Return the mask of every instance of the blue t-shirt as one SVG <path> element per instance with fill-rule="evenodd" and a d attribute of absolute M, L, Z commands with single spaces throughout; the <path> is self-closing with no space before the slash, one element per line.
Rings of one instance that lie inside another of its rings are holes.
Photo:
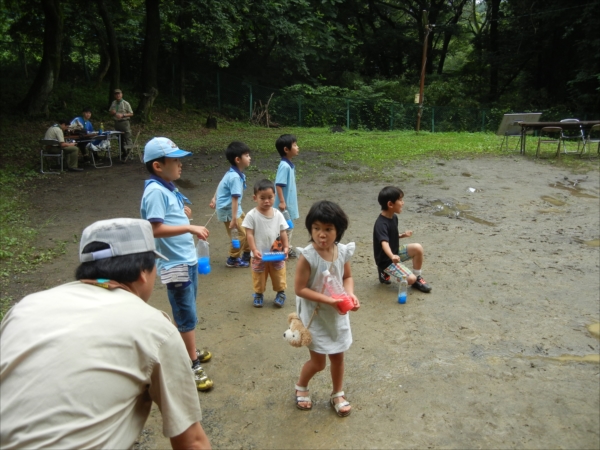
<path fill-rule="evenodd" d="M 243 213 L 241 204 L 244 190 L 246 189 L 246 177 L 237 167 L 232 166 L 224 176 L 218 186 L 216 194 L 216 211 L 218 220 L 224 222 L 232 220 L 232 197 L 238 197 L 238 209 L 236 214 L 236 218 L 239 218 Z"/>
<path fill-rule="evenodd" d="M 184 203 L 192 203 L 179 192 L 173 183 L 167 182 L 159 177 L 152 175 L 150 179 L 145 181 L 145 188 L 141 203 L 141 217 L 151 222 L 163 223 L 167 225 L 189 225 L 189 220 L 184 211 Z M 197 263 L 194 240 L 192 233 L 185 233 L 180 235 L 164 238 L 155 238 L 156 250 L 170 260 L 157 259 L 157 268 L 159 272 L 180 264 L 193 265 Z"/>
<path fill-rule="evenodd" d="M 282 188 L 284 200 L 285 200 L 286 206 L 292 220 L 299 218 L 295 173 L 295 166 L 288 158 L 282 158 L 277 171 L 275 185 Z M 275 207 L 278 208 L 280 200 L 276 192 Z"/>

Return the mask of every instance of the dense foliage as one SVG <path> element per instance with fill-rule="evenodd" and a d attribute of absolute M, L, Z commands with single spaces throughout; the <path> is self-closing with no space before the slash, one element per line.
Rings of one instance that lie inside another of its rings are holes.
<path fill-rule="evenodd" d="M 387 100 L 410 104 L 419 85 L 426 20 L 433 25 L 429 34 L 426 66 L 425 101 L 427 105 L 521 110 L 556 109 L 591 116 L 600 112 L 600 34 L 596 31 L 600 8 L 599 0 L 470 0 L 228 0 L 35 0 L 28 2 L 5 0 L 0 13 L 0 27 L 3 37 L 0 54 L 4 90 L 12 79 L 27 80 L 28 86 L 17 100 L 28 114 L 38 114 L 57 98 L 41 89 L 58 83 L 100 85 L 106 79 L 110 88 L 127 86 L 139 99 L 140 106 L 151 90 L 176 98 L 182 107 L 187 98 L 199 98 L 207 79 L 213 80 L 217 70 L 260 85 L 300 90 L 325 88 L 330 92 L 356 98 L 358 92 L 376 95 Z M 47 26 L 58 21 L 60 26 Z"/>

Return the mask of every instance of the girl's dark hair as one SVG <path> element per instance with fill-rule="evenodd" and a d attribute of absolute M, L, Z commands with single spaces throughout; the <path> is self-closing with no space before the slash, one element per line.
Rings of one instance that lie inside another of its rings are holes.
<path fill-rule="evenodd" d="M 164 165 L 165 163 L 166 157 L 162 156 L 164 157 L 157 158 L 153 160 L 149 161 L 145 163 L 146 168 L 151 174 L 156 175 L 154 171 L 153 164 L 156 161 Z"/>
<path fill-rule="evenodd" d="M 136 281 L 139 277 L 142 271 L 150 272 L 154 268 L 156 255 L 151 251 L 127 255 L 119 256 L 82 263 L 76 268 L 75 277 L 77 280 L 86 279 L 96 279 L 101 278 L 113 280 L 122 283 L 128 283 Z M 101 242 L 92 242 L 84 247 L 83 253 L 89 253 L 110 248 L 108 244 Z"/>
<path fill-rule="evenodd" d="M 258 194 L 259 190 L 260 191 L 271 189 L 275 195 L 275 186 L 273 182 L 267 179 L 263 179 L 258 181 L 257 181 L 254 186 L 254 195 Z"/>
<path fill-rule="evenodd" d="M 336 242 L 339 242 L 342 238 L 348 226 L 349 221 L 347 216 L 341 208 L 335 203 L 325 200 L 316 202 L 312 205 L 306 217 L 305 225 L 309 233 L 310 240 L 312 241 L 312 237 L 311 233 L 313 223 L 317 221 L 326 224 L 334 224 L 336 231 Z"/>
<path fill-rule="evenodd" d="M 399 199 L 403 199 L 404 195 L 403 191 L 399 188 L 392 186 L 385 186 L 379 193 L 378 198 L 378 202 L 381 206 L 381 209 L 384 211 L 388 209 L 388 202 L 395 203 Z"/>

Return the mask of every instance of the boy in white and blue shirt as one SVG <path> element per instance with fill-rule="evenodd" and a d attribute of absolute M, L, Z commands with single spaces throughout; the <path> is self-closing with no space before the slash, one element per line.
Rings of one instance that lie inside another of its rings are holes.
<path fill-rule="evenodd" d="M 291 160 L 299 154 L 299 150 L 296 137 L 290 134 L 280 135 L 275 144 L 277 150 L 281 157 L 281 161 L 277 170 L 275 183 L 276 191 L 275 207 L 282 212 L 287 209 L 292 222 L 299 218 L 295 173 L 295 166 Z M 293 229 L 292 225 L 287 231 L 289 249 L 288 258 L 296 258 L 297 254 L 293 249 L 291 242 Z"/>
<path fill-rule="evenodd" d="M 240 141 L 230 143 L 225 152 L 226 158 L 232 165 L 219 184 L 216 192 L 209 206 L 216 209 L 217 219 L 224 223 L 227 232 L 230 239 L 232 230 L 237 229 L 239 237 L 239 248 L 234 247 L 230 242 L 229 256 L 226 262 L 227 268 L 249 268 L 250 250 L 246 237 L 246 233 L 242 223 L 245 217 L 241 204 L 244 190 L 246 189 L 246 177 L 243 172 L 251 164 L 250 147 Z"/>
<path fill-rule="evenodd" d="M 157 271 L 163 284 L 166 284 L 168 296 L 177 328 L 181 335 L 191 360 L 198 390 L 209 390 L 213 385 L 212 380 L 208 378 L 200 364 L 209 361 L 213 355 L 207 350 L 198 351 L 196 347 L 195 330 L 198 321 L 196 307 L 197 283 L 197 260 L 193 235 L 205 241 L 208 236 L 208 231 L 204 226 L 190 225 L 191 209 L 186 204 L 192 204 L 176 187 L 173 182 L 181 177 L 182 165 L 180 158 L 193 154 L 181 149 L 168 138 L 160 137 L 151 139 L 146 145 L 144 151 L 144 161 L 151 176 L 146 182 L 141 204 L 141 217 L 151 222 L 157 250 L 169 260 L 157 260 Z"/>

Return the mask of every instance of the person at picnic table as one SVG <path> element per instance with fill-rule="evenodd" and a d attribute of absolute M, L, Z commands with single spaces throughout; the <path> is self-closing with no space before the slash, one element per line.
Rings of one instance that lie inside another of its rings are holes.
<path fill-rule="evenodd" d="M 115 130 L 123 132 L 123 135 L 121 141 L 122 148 L 120 150 L 122 157 L 126 157 L 129 153 L 133 145 L 131 128 L 130 123 L 130 118 L 134 115 L 131 106 L 127 101 L 123 100 L 123 94 L 120 89 L 116 89 L 113 91 L 115 100 L 114 100 L 109 109 L 109 114 L 114 116 L 115 122 L 114 124 Z"/>
<path fill-rule="evenodd" d="M 65 119 L 61 119 L 58 123 L 51 126 L 46 132 L 44 138 L 46 140 L 54 140 L 58 141 L 59 145 L 58 147 L 52 146 L 47 146 L 46 148 L 49 153 L 60 153 L 61 148 L 66 158 L 67 166 L 67 171 L 78 172 L 83 171 L 83 169 L 78 167 L 78 160 L 79 148 L 72 142 L 65 142 L 64 133 L 68 129 L 69 121 Z"/>
<path fill-rule="evenodd" d="M 86 107 L 82 111 L 81 116 L 75 117 L 71 122 L 69 128 L 75 130 L 81 130 L 86 135 L 92 135 L 96 133 L 90 120 L 92 115 L 91 109 Z M 81 142 L 77 144 L 85 160 L 89 158 L 88 150 L 96 151 L 100 150 L 96 147 L 103 142 L 100 140 L 95 140 L 90 142 Z"/>

